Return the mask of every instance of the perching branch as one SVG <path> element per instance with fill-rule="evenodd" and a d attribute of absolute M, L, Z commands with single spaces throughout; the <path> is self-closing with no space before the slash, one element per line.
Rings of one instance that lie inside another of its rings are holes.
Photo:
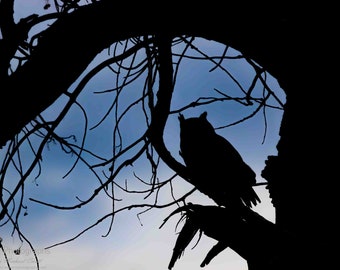
<path fill-rule="evenodd" d="M 230 247 L 247 261 L 249 270 L 256 269 L 278 269 L 279 263 L 277 260 L 280 254 L 288 254 L 287 248 L 287 244 L 293 240 L 291 236 L 261 216 L 250 209 L 248 209 L 242 213 L 236 212 L 229 208 L 214 206 L 206 206 L 189 203 L 173 211 L 164 221 L 160 228 L 166 223 L 169 218 L 178 213 L 182 214 L 180 220 L 186 220 L 179 234 L 175 244 L 172 257 L 169 266 L 169 270 L 173 267 L 175 263 L 180 257 L 197 232 L 203 233 L 207 236 L 212 238 L 218 241 L 217 245 L 213 247 L 201 264 L 201 268 L 206 265 L 224 249 Z"/>

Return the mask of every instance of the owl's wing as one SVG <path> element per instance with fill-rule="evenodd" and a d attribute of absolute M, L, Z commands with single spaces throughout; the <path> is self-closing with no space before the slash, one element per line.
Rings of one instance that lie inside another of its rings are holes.
<path fill-rule="evenodd" d="M 215 147 L 218 154 L 218 157 L 221 163 L 220 166 L 221 170 L 220 174 L 223 175 L 228 184 L 229 188 L 235 189 L 235 190 L 239 195 L 239 197 L 243 202 L 246 206 L 251 207 L 252 204 L 257 206 L 257 203 L 261 201 L 253 188 L 253 185 L 256 184 L 256 174 L 248 164 L 246 164 L 239 153 L 233 146 L 230 142 L 223 137 L 218 135 L 216 139 L 216 143 Z"/>
<path fill-rule="evenodd" d="M 216 153 L 217 157 L 224 166 L 230 172 L 225 172 L 231 176 L 229 177 L 234 177 L 238 179 L 238 182 L 242 183 L 242 185 L 248 185 L 250 186 L 256 183 L 256 175 L 249 165 L 245 163 L 241 155 L 236 149 L 228 140 L 221 136 L 217 135 L 215 140 L 215 144 L 214 148 L 216 149 Z"/>

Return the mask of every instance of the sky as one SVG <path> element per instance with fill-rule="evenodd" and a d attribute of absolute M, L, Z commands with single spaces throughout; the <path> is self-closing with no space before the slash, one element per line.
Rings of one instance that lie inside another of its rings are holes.
<path fill-rule="evenodd" d="M 39 258 L 40 268 L 49 270 L 96 269 L 124 269 L 128 270 L 139 269 L 166 269 L 180 228 L 176 229 L 179 215 L 173 217 L 160 229 L 162 222 L 176 207 L 155 209 L 142 214 L 143 209 L 134 209 L 122 212 L 115 216 L 112 229 L 106 237 L 111 222 L 108 218 L 73 241 L 45 249 L 73 237 L 105 215 L 112 211 L 112 201 L 102 193 L 87 206 L 71 211 L 61 211 L 38 204 L 27 198 L 33 198 L 62 205 L 72 205 L 77 202 L 76 195 L 81 199 L 87 199 L 98 185 L 98 181 L 83 165 L 78 165 L 72 173 L 64 177 L 67 171 L 72 167 L 75 157 L 62 152 L 57 144 L 50 143 L 43 153 L 42 172 L 36 180 L 33 175 L 27 181 L 25 188 L 26 215 L 20 218 L 20 229 L 33 245 Z M 264 182 L 260 175 L 268 155 L 275 155 L 282 110 L 266 109 L 266 130 L 263 114 L 259 113 L 249 121 L 216 131 L 231 142 L 256 173 L 258 182 Z M 103 117 L 114 97 L 114 93 L 96 94 L 96 91 L 112 88 L 112 71 L 105 69 L 91 80 L 77 100 L 87 110 L 88 130 L 86 146 L 105 155 L 112 153 L 112 121 L 107 121 L 93 132 L 89 130 Z M 200 61 L 186 61 L 180 67 L 171 109 L 175 110 L 202 95 L 212 95 L 212 89 L 216 88 L 232 95 L 240 95 L 239 90 L 223 71 L 217 69 L 213 72 L 208 72 L 214 65 Z M 184 117 L 197 116 L 204 110 L 208 110 L 208 120 L 216 127 L 224 126 L 242 118 L 254 110 L 229 102 L 195 109 L 184 113 Z M 21 255 L 15 255 L 13 251 L 21 245 L 16 237 L 9 237 L 10 229 L 4 225 L 0 230 L 0 237 L 14 269 L 34 269 L 35 263 L 30 248 L 26 245 L 21 246 Z M 208 251 L 217 242 L 203 235 L 195 248 L 197 236 L 187 248 L 183 256 L 176 262 L 174 270 L 197 269 Z M 58 133 L 65 136 L 75 134 L 79 141 L 85 127 L 84 115 L 79 107 L 74 106 L 62 124 L 58 128 Z M 204 268 L 217 270 L 224 269 L 243 270 L 247 269 L 246 263 L 238 254 L 227 248 Z M 125 145 L 137 138 L 142 132 L 140 107 L 122 120 L 121 130 Z M 179 155 L 179 124 L 176 113 L 169 117 L 164 135 L 165 142 L 171 153 L 181 162 Z M 125 169 L 118 180 L 122 185 L 126 180 L 130 188 L 140 188 L 133 173 L 146 180 L 150 175 L 150 169 L 141 161 Z M 254 187 L 262 202 L 253 209 L 274 223 L 275 214 L 265 185 Z M 42 14 L 45 1 L 40 0 L 28 1 L 16 1 L 15 18 L 27 16 L 33 12 Z M 251 81 L 253 74 L 243 61 L 234 60 L 227 63 L 228 69 L 246 87 Z M 221 55 L 224 49 L 223 45 L 198 39 L 196 44 L 205 52 L 214 55 Z M 121 98 L 121 110 L 136 97 L 136 92 L 140 91 L 141 86 L 138 81 L 127 88 Z M 43 113 L 44 119 L 53 119 L 66 101 L 66 97 L 62 97 Z M 193 187 L 180 178 L 175 178 L 175 193 L 178 197 Z M 284 104 L 284 95 L 274 78 L 268 76 L 267 82 Z M 192 203 L 213 204 L 211 200 L 197 192 L 189 198 Z M 131 195 L 122 202 L 116 202 L 116 208 L 130 203 L 143 203 L 140 196 Z M 165 189 L 159 196 L 160 203 L 170 202 L 169 191 Z M 89 65 L 88 70 L 109 54 L 106 49 Z M 164 167 L 160 169 L 159 177 L 164 180 L 171 176 L 171 172 Z M 24 163 L 32 158 L 28 150 L 23 149 L 22 154 Z M 14 171 L 9 173 L 7 178 L 12 180 L 17 178 Z M 0 256 L 0 269 L 5 269 L 4 259 Z M 229 49 L 230 55 L 238 55 L 237 51 Z M 116 197 L 125 195 L 118 191 Z M 77 82 L 68 91 L 72 92 Z M 1 160 L 5 153 L 0 152 Z M 9 188 L 12 182 L 8 181 Z"/>

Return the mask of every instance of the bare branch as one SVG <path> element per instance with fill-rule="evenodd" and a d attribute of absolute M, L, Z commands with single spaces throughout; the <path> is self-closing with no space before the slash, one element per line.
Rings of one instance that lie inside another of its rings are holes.
<path fill-rule="evenodd" d="M 72 241 L 78 238 L 82 235 L 102 222 L 108 218 L 119 213 L 120 212 L 127 210 L 131 210 L 135 208 L 151 208 L 156 209 L 167 208 L 183 200 L 194 192 L 197 189 L 192 189 L 192 190 L 184 195 L 176 201 L 173 201 L 169 203 L 161 205 L 149 204 L 139 204 L 126 206 L 116 210 L 112 213 L 110 213 L 97 220 L 97 221 L 90 226 L 85 229 L 72 238 L 69 239 L 65 241 L 46 247 L 46 249 L 52 248 Z"/>

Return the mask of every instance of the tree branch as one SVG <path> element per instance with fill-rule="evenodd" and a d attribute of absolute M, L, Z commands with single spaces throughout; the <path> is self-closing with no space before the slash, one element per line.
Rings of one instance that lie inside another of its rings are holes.
<path fill-rule="evenodd" d="M 2 147 L 30 121 L 52 104 L 61 94 L 65 92 L 82 73 L 99 52 L 116 42 L 137 36 L 150 35 L 157 33 L 166 33 L 178 36 L 183 34 L 210 39 L 230 45 L 263 66 L 263 63 L 267 64 L 267 70 L 274 76 L 278 73 L 274 66 L 268 65 L 277 57 L 289 62 L 289 58 L 284 55 L 284 50 L 277 51 L 270 48 L 276 40 L 280 38 L 280 46 L 284 46 L 285 36 L 271 36 L 270 40 L 264 38 L 265 33 L 255 30 L 256 25 L 262 25 L 261 17 L 271 20 L 277 25 L 280 21 L 280 17 L 275 14 L 275 19 L 269 18 L 266 12 L 262 17 L 263 10 L 260 4 L 256 7 L 260 13 L 249 14 L 243 18 L 251 21 L 251 27 L 244 28 L 237 24 L 239 18 L 235 15 L 228 16 L 227 18 L 212 6 L 210 7 L 196 7 L 196 11 L 190 21 L 187 20 L 187 12 L 182 6 L 180 11 L 176 6 L 169 5 L 166 13 L 155 10 L 147 10 L 143 7 L 144 12 L 137 12 L 128 25 L 124 23 L 126 19 L 124 10 L 139 10 L 139 5 L 133 6 L 125 2 L 117 3 L 107 0 L 103 0 L 98 2 L 80 7 L 75 11 L 60 17 L 47 29 L 40 33 L 38 42 L 28 60 L 10 76 L 4 79 L 0 77 L 0 87 L 6 96 L 6 106 L 0 103 L 0 147 Z M 205 30 L 226 24 L 233 24 L 233 29 L 228 29 L 225 35 L 215 34 Z M 173 21 L 170 28 L 164 28 L 169 20 Z M 200 17 L 203 12 L 206 16 L 205 21 Z M 171 14 L 176 14 L 176 20 L 171 19 Z M 235 9 L 242 8 L 236 4 Z M 108 25 L 112 26 L 108 32 Z M 257 37 L 253 38 L 256 32 Z"/>
<path fill-rule="evenodd" d="M 212 238 L 218 241 L 218 245 L 213 247 L 201 264 L 202 267 L 208 264 L 219 252 L 228 247 L 232 249 L 247 261 L 249 270 L 256 269 L 269 270 L 276 269 L 283 269 L 277 258 L 283 254 L 288 254 L 290 251 L 289 245 L 293 239 L 292 237 L 282 230 L 279 227 L 248 208 L 242 213 L 236 212 L 231 209 L 225 207 L 211 206 L 206 206 L 188 203 L 187 205 L 180 207 L 174 211 L 166 218 L 161 226 L 173 215 L 180 212 L 186 217 L 186 221 L 191 223 L 189 230 L 183 230 L 180 232 L 174 248 L 174 254 L 176 255 L 179 249 L 183 252 L 194 236 L 194 234 L 190 234 L 194 229 L 199 230 L 207 236 Z"/>
<path fill-rule="evenodd" d="M 167 149 L 164 143 L 163 134 L 167 119 L 170 111 L 170 107 L 172 99 L 172 95 L 174 86 L 173 79 L 172 53 L 171 49 L 172 43 L 172 36 L 166 34 L 164 35 L 160 34 L 156 36 L 156 44 L 158 45 L 159 85 L 159 89 L 157 93 L 157 102 L 152 112 L 152 119 L 148 134 L 153 146 L 164 162 L 180 176 L 185 179 L 188 179 L 187 171 L 185 166 L 175 160 Z"/>

